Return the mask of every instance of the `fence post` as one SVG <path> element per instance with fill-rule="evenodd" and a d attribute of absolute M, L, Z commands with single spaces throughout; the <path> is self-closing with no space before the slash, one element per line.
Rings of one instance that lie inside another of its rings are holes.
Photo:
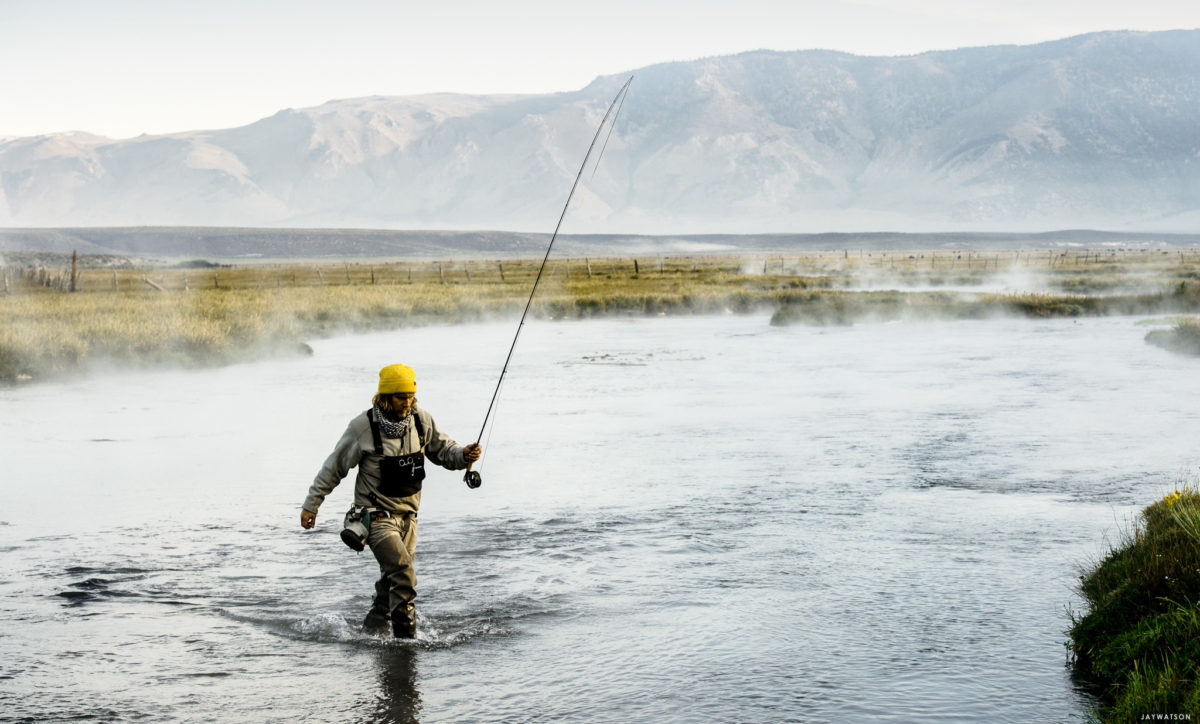
<path fill-rule="evenodd" d="M 73 250 L 72 259 L 71 274 L 68 291 L 71 292 L 76 292 L 77 268 L 77 250 Z"/>
<path fill-rule="evenodd" d="M 635 275 L 639 275 L 639 267 L 637 259 L 636 258 L 632 261 L 634 261 Z"/>
<path fill-rule="evenodd" d="M 592 273 L 590 265 L 590 259 L 585 257 L 585 263 L 587 274 L 589 281 L 592 277 Z"/>
<path fill-rule="evenodd" d="M 503 262 L 498 262 L 499 275 L 501 282 L 505 281 L 503 266 Z"/>

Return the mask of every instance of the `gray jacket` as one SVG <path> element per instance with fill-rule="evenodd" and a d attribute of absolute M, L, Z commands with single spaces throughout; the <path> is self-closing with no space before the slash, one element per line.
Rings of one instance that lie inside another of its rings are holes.
<path fill-rule="evenodd" d="M 381 494 L 380 456 L 376 455 L 370 424 L 364 411 L 351 420 L 346 430 L 314 479 L 303 506 L 305 510 L 315 514 L 325 498 L 345 477 L 352 467 L 358 466 L 354 496 L 354 505 L 382 508 L 391 512 L 417 512 L 420 501 L 420 491 L 406 497 L 387 497 Z M 463 447 L 439 431 L 431 415 L 415 405 L 412 414 L 419 417 L 424 434 L 423 444 L 418 438 L 417 425 L 410 422 L 406 434 L 397 439 L 382 438 L 384 455 L 397 456 L 423 451 L 428 460 L 447 469 L 456 470 L 468 467 L 463 455 Z"/>

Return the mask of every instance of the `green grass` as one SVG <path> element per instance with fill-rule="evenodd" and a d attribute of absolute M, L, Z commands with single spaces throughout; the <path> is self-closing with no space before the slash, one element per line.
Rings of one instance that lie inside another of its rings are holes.
<path fill-rule="evenodd" d="M 1200 719 L 1200 495 L 1186 487 L 1145 508 L 1135 525 L 1106 557 L 1080 578 L 1080 591 L 1088 605 L 1087 613 L 1074 617 L 1069 634 L 1076 672 L 1099 688 L 1104 705 L 1094 713 L 1101 722 L 1136 722 L 1149 715 L 1190 714 L 1193 720 Z"/>

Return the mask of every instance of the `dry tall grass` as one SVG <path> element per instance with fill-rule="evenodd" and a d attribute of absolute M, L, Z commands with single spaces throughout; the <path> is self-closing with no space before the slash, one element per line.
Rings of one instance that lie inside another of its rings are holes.
<path fill-rule="evenodd" d="M 541 259 L 239 265 L 235 267 L 127 269 L 88 268 L 86 256 L 73 293 L 55 292 L 11 267 L 6 271 L 9 293 L 0 295 L 0 380 L 53 375 L 105 360 L 127 365 L 213 364 L 301 350 L 303 339 L 342 332 L 461 322 L 517 314 L 528 296 Z M 736 258 L 712 256 L 581 259 L 553 259 L 545 269 L 533 310 L 534 316 L 569 318 L 613 314 L 709 313 L 777 309 L 776 322 L 844 323 L 868 317 L 935 316 L 981 316 L 998 310 L 1035 315 L 1193 311 L 1200 305 L 1200 252 L 1068 252 L 846 252 Z M 936 291 L 940 287 L 972 287 L 1013 273 L 1037 278 L 1050 292 L 964 296 Z"/>

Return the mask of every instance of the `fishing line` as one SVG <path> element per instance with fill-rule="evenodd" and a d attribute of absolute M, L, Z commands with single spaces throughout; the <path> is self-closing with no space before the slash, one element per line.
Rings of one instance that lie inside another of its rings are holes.
<path fill-rule="evenodd" d="M 580 180 L 602 131 L 611 116 L 615 125 L 614 109 L 619 109 L 633 79 L 631 75 L 617 93 L 600 122 L 577 173 L 536 276 L 513 339 L 482 424 L 476 443 L 481 441 L 494 407 L 502 384 L 522 329 L 561 225 Z M 479 472 L 471 470 L 472 464 L 468 464 L 464 479 L 469 488 L 478 488 L 482 482 Z M 603 147 L 607 147 L 607 136 Z M 612 130 L 610 125 L 609 136 Z"/>
<path fill-rule="evenodd" d="M 616 123 L 619 118 L 624 103 L 627 96 L 627 92 L 623 94 L 619 94 L 620 102 L 617 106 L 616 113 L 614 114 L 612 122 L 609 127 L 609 131 L 598 155 L 591 177 L 593 178 L 598 170 L 612 133 L 615 128 Z"/>
<path fill-rule="evenodd" d="M 496 428 L 496 421 L 498 420 L 500 412 L 500 407 L 499 400 L 497 400 L 497 404 L 492 417 L 492 426 L 487 432 L 487 438 L 483 446 L 485 452 L 483 454 L 479 462 L 480 469 L 483 465 L 483 461 L 487 454 L 486 451 L 490 449 L 490 442 Z"/>

